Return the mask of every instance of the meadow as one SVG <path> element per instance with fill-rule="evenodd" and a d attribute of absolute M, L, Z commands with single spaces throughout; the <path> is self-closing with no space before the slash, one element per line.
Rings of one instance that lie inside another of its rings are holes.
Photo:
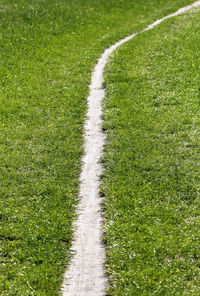
<path fill-rule="evenodd" d="M 104 129 L 107 134 L 107 139 L 104 156 L 102 160 L 105 170 L 103 177 L 102 195 L 105 195 L 104 210 L 106 221 L 104 232 L 104 237 L 107 254 L 106 264 L 107 272 L 110 282 L 109 295 L 117 296 L 184 295 L 196 296 L 200 294 L 199 280 L 200 254 L 200 218 L 200 144 L 199 140 L 200 122 L 200 55 L 199 46 L 200 42 L 199 29 L 200 8 L 166 21 L 153 30 L 141 34 L 115 52 L 106 69 L 106 84 L 107 94 L 104 106 Z"/>
<path fill-rule="evenodd" d="M 183 0 L 174 1 L 170 0 L 135 1 L 99 0 L 74 0 L 70 2 L 63 0 L 19 0 L 21 1 L 5 0 L 0 2 L 0 144 L 0 182 L 0 292 L 2 296 L 59 295 L 63 273 L 71 256 L 70 249 L 73 232 L 72 221 L 76 218 L 75 209 L 78 201 L 79 179 L 83 149 L 83 129 L 87 106 L 86 102 L 92 69 L 104 49 L 126 35 L 140 30 L 153 21 L 192 2 Z M 107 218 L 106 237 L 109 250 L 109 245 L 118 246 L 117 240 L 108 226 L 112 224 L 113 218 L 108 205 L 108 200 L 115 214 L 119 209 L 114 210 L 115 204 L 111 197 L 116 195 L 111 192 L 111 188 L 120 193 L 122 204 L 131 199 L 136 200 L 133 187 L 134 183 L 121 169 L 120 176 L 111 166 L 112 161 L 111 154 L 116 160 L 117 146 L 111 146 L 112 133 L 115 129 L 108 115 L 111 108 L 106 102 L 105 127 L 108 133 L 106 169 L 103 188 L 106 195 Z M 118 76 L 116 93 L 118 97 L 117 104 L 126 96 L 126 91 L 133 95 L 133 76 L 137 82 L 135 92 L 142 84 L 145 79 L 139 80 L 131 67 L 130 79 L 126 73 L 127 66 L 133 67 L 135 59 L 135 48 L 132 42 L 130 47 L 125 47 L 126 63 L 113 60 L 107 70 L 106 83 L 108 87 L 108 97 L 112 89 L 114 76 L 109 74 L 112 65 Z M 110 292 L 113 295 L 121 295 L 120 289 L 127 286 L 126 279 L 131 279 L 125 269 L 121 268 L 121 274 L 116 272 L 114 266 L 116 261 L 114 257 L 108 268 L 113 279 Z M 146 33 L 145 37 L 139 37 L 136 52 L 141 50 L 153 53 L 150 49 L 154 42 L 152 33 Z M 131 120 L 136 120 L 130 109 L 124 117 L 124 139 L 131 140 Z M 130 154 L 123 152 L 119 159 L 131 164 L 124 170 L 130 170 L 132 176 L 132 158 L 135 150 L 140 149 L 135 147 Z M 172 164 L 172 170 L 168 171 L 167 166 L 163 165 L 167 173 L 176 174 L 179 181 L 179 161 L 176 167 Z M 188 154 L 199 150 L 194 136 L 194 143 L 185 148 Z M 138 183 L 146 183 L 144 173 L 149 169 L 140 169 L 143 173 L 137 177 Z M 109 114 L 116 115 L 125 114 L 120 105 Z M 116 214 L 119 229 L 123 228 L 121 239 L 127 229 Z M 120 243 L 129 250 L 131 242 L 122 239 Z M 148 142 L 143 143 L 138 134 L 138 147 L 149 146 Z M 137 64 L 138 73 L 142 73 L 142 55 L 138 52 L 141 69 Z M 141 113 L 141 120 L 149 123 L 153 120 Z M 124 94 L 119 88 L 119 78 L 124 86 Z M 167 152 L 159 140 L 161 154 Z M 182 189 L 184 182 L 180 181 L 180 196 L 184 195 Z M 136 204 L 140 205 L 141 190 L 137 187 L 139 199 Z M 125 187 L 130 189 L 130 196 L 123 193 Z M 167 128 L 176 130 L 176 121 Z M 117 292 L 114 287 L 118 278 L 120 284 Z M 155 72 L 152 79 L 156 86 L 156 76 L 160 72 Z M 195 216 L 188 221 L 189 225 L 196 222 Z M 121 141 L 116 145 L 124 149 L 125 145 Z M 195 175 L 191 170 L 191 179 L 196 183 Z M 144 85 L 143 92 L 147 90 L 150 95 L 150 88 Z M 112 122 L 122 120 L 114 115 Z M 188 193 L 193 184 L 188 180 Z M 107 266 L 111 257 L 108 251 Z M 195 163 L 187 161 L 190 168 Z M 123 296 L 132 293 L 124 291 Z M 149 134 L 143 137 L 150 140 Z M 151 169 L 148 174 L 154 176 Z M 193 70 L 197 72 L 196 63 Z M 170 141 L 165 134 L 166 142 Z M 175 147 L 170 143 L 172 151 Z"/>

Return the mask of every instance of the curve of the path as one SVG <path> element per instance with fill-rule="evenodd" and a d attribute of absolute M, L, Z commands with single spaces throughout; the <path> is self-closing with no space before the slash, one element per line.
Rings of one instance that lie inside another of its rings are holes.
<path fill-rule="evenodd" d="M 100 212 L 100 207 L 101 199 L 99 195 L 99 179 L 102 169 L 99 163 L 102 152 L 105 139 L 101 126 L 102 122 L 102 104 L 105 94 L 103 87 L 103 75 L 104 69 L 109 57 L 115 49 L 133 38 L 140 33 L 144 32 L 153 28 L 165 20 L 172 17 L 177 16 L 189 10 L 194 7 L 200 6 L 200 0 L 182 8 L 176 12 L 159 19 L 139 33 L 135 33 L 121 40 L 106 50 L 96 64 L 92 77 L 90 88 L 90 93 L 88 99 L 88 106 L 87 121 L 85 127 L 85 154 L 83 158 L 82 172 L 80 179 L 81 183 L 80 190 L 80 203 L 78 209 L 78 219 L 76 223 L 76 227 L 75 238 L 72 250 L 74 254 L 70 265 L 64 276 L 62 291 L 63 296 L 104 296 L 107 283 L 103 267 L 105 255 L 101 240 L 101 228 L 102 220 Z"/>

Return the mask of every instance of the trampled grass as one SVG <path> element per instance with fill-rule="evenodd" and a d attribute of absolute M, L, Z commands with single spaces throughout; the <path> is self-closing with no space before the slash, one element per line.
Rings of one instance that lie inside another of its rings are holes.
<path fill-rule="evenodd" d="M 107 142 L 103 161 L 105 168 L 103 179 L 102 191 L 105 195 L 105 213 L 106 221 L 104 238 L 107 250 L 107 259 L 106 264 L 110 282 L 109 295 L 117 296 L 154 295 L 191 295 L 200 295 L 200 233 L 200 143 L 199 139 L 200 125 L 200 22 L 200 9 L 169 20 L 153 30 L 143 33 L 119 49 L 113 56 L 106 69 L 106 80 L 107 94 L 104 107 L 104 114 L 105 120 L 104 127 L 107 133 Z"/>
<path fill-rule="evenodd" d="M 70 256 L 69 250 L 72 236 L 71 222 L 75 217 L 75 207 L 78 197 L 79 178 L 83 138 L 83 125 L 86 112 L 86 100 L 91 72 L 97 59 L 106 47 L 128 34 L 145 27 L 154 20 L 192 2 L 183 0 L 148 1 L 112 0 L 107 1 L 89 0 L 84 1 L 78 0 L 69 1 L 59 0 L 22 0 L 18 1 L 10 0 L 0 1 L 0 114 L 1 118 L 0 141 L 1 182 L 0 191 L 0 292 L 1 296 L 58 295 L 64 270 Z"/>

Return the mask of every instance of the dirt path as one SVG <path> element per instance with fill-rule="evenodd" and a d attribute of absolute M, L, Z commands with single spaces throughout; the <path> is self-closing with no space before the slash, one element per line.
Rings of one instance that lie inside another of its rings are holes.
<path fill-rule="evenodd" d="M 101 118 L 102 114 L 102 104 L 105 94 L 103 87 L 103 75 L 104 69 L 109 57 L 115 49 L 135 37 L 139 33 L 135 33 L 121 40 L 106 50 L 98 61 L 93 73 L 90 88 L 90 93 L 88 99 L 88 118 L 85 127 L 85 152 L 80 180 L 81 180 L 80 195 L 81 199 L 78 211 L 79 216 L 76 225 L 75 239 L 72 250 L 74 252 L 74 256 L 70 265 L 64 276 L 64 280 L 62 290 L 64 296 L 100 296 L 105 295 L 106 279 L 103 266 L 105 256 L 103 247 L 101 241 L 101 229 L 102 219 L 100 213 L 100 205 L 101 199 L 98 194 L 99 182 L 99 178 L 102 169 L 98 162 L 102 154 L 105 136 L 102 132 L 101 126 L 102 122 Z M 200 0 L 190 5 L 180 9 L 176 12 L 156 21 L 141 32 L 141 33 L 151 29 L 158 25 L 165 20 L 172 17 L 177 16 L 189 10 L 194 7 L 200 6 Z"/>

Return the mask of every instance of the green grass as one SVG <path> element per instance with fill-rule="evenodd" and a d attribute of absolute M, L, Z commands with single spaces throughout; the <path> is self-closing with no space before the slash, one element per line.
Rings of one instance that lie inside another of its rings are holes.
<path fill-rule="evenodd" d="M 0 292 L 1 296 L 58 295 L 65 267 L 70 257 L 69 249 L 72 237 L 71 223 L 75 217 L 75 205 L 77 204 L 81 156 L 83 152 L 82 145 L 83 124 L 85 119 L 86 109 L 86 101 L 91 72 L 97 59 L 106 47 L 128 34 L 138 30 L 160 17 L 174 11 L 179 7 L 192 2 L 184 0 L 154 0 L 150 1 L 110 0 L 87 0 L 83 1 L 79 0 L 68 1 L 62 0 L 22 0 L 18 1 L 10 0 L 0 1 L 0 116 L 1 120 L 0 127 L 0 182 Z"/>
<path fill-rule="evenodd" d="M 200 144 L 199 140 L 200 122 L 200 48 L 199 25 L 200 10 L 166 21 L 153 30 L 141 34 L 115 52 L 106 69 L 106 83 L 107 93 L 104 105 L 104 128 L 107 133 L 107 139 L 103 161 L 105 169 L 101 191 L 105 195 L 104 212 L 106 220 L 104 237 L 107 251 L 106 267 L 110 282 L 109 295 L 117 296 L 184 295 L 196 296 L 200 294 L 200 218 Z"/>

